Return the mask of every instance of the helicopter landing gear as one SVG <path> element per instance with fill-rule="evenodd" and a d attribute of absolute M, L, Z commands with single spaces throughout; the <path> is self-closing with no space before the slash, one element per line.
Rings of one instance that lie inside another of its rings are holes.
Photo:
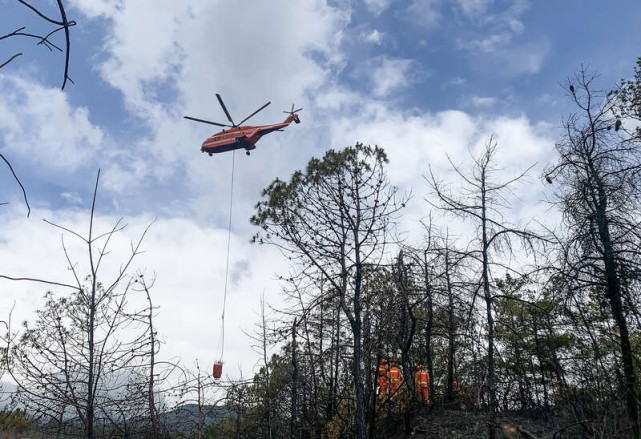
<path fill-rule="evenodd" d="M 214 153 L 209 153 L 207 154 L 211 157 L 213 154 Z"/>
<path fill-rule="evenodd" d="M 246 151 L 246 155 L 249 156 L 250 156 L 250 151 Z"/>

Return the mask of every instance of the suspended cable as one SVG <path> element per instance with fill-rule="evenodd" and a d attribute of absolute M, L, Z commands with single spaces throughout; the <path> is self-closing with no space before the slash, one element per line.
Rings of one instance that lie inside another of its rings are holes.
<path fill-rule="evenodd" d="M 229 210 L 229 216 L 227 240 L 227 245 L 226 266 L 224 288 L 224 294 L 221 318 L 221 346 L 219 364 L 222 360 L 224 351 L 225 325 L 225 317 L 226 303 L 228 288 L 228 282 L 230 255 L 230 246 L 232 222 L 233 202 L 234 181 L 235 165 L 235 149 L 232 153 L 232 164 L 230 197 Z"/>

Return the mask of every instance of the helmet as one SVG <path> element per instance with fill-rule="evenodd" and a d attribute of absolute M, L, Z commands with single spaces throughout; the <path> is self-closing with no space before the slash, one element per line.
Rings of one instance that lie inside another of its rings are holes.
<path fill-rule="evenodd" d="M 381 361 L 381 363 L 386 364 L 387 362 L 387 360 L 383 358 Z"/>
<path fill-rule="evenodd" d="M 423 365 L 419 365 L 418 368 L 420 369 L 424 369 L 424 366 Z"/>

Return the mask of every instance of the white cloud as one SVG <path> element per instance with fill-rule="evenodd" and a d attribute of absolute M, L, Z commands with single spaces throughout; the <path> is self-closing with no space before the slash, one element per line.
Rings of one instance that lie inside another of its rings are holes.
<path fill-rule="evenodd" d="M 480 15 L 484 15 L 489 7 L 493 2 L 493 0 L 456 0 L 456 2 L 462 11 L 470 18 L 476 18 Z"/>
<path fill-rule="evenodd" d="M 428 30 L 439 26 L 441 18 L 441 14 L 438 8 L 442 0 L 414 0 L 408 8 L 406 12 L 406 18 L 421 27 Z"/>
<path fill-rule="evenodd" d="M 546 58 L 550 50 L 550 43 L 546 39 L 532 43 L 523 44 L 498 52 L 489 58 L 496 68 L 500 68 L 502 74 L 514 75 L 523 74 L 531 74 L 538 73 L 541 69 Z"/>
<path fill-rule="evenodd" d="M 484 54 L 493 54 L 503 62 L 518 51 L 521 59 L 526 49 L 530 48 L 521 43 L 519 47 L 514 46 L 515 35 L 524 34 L 525 26 L 519 17 L 529 8 L 530 4 L 528 0 L 517 0 L 510 2 L 508 7 L 502 10 L 497 10 L 499 6 L 492 5 L 493 0 L 457 0 L 458 9 L 462 11 L 463 15 L 467 20 L 465 31 L 456 40 L 457 48 L 470 51 L 473 56 L 484 56 Z M 533 69 L 527 67 L 520 69 L 511 69 L 520 73 L 532 73 Z"/>
<path fill-rule="evenodd" d="M 525 28 L 525 27 L 522 21 L 513 18 L 509 18 L 507 21 L 508 26 L 512 32 L 516 34 L 520 34 L 524 32 Z"/>
<path fill-rule="evenodd" d="M 386 57 L 377 57 L 367 64 L 365 73 L 369 75 L 372 86 L 372 92 L 374 96 L 381 97 L 385 97 L 398 90 L 411 86 L 421 77 L 416 62 L 410 59 L 398 59 Z"/>
<path fill-rule="evenodd" d="M 363 41 L 379 45 L 382 44 L 383 39 L 385 34 L 375 29 L 370 32 L 361 34 L 361 37 Z"/>
<path fill-rule="evenodd" d="M 516 117 L 509 117 L 501 116 L 493 118 L 488 124 L 487 130 L 496 134 L 496 139 L 502 147 L 502 153 L 501 158 L 506 168 L 510 165 L 521 166 L 529 162 L 533 163 L 537 161 L 547 161 L 550 153 L 554 150 L 554 141 L 551 137 L 553 131 L 551 126 L 545 123 L 533 124 L 523 115 Z"/>
<path fill-rule="evenodd" d="M 375 15 L 379 15 L 388 8 L 388 7 L 397 0 L 363 0 L 367 7 L 369 11 L 375 14 Z"/>
<path fill-rule="evenodd" d="M 122 91 L 130 104 L 135 108 L 140 106 L 150 116 L 154 116 L 153 96 L 146 96 L 145 87 L 157 82 L 171 81 L 191 105 L 191 100 L 200 101 L 204 91 L 211 92 L 215 88 L 228 98 L 228 102 L 255 103 L 254 90 L 268 89 L 273 94 L 294 89 L 298 93 L 309 87 L 315 87 L 324 80 L 324 66 L 309 55 L 318 52 L 332 62 L 342 25 L 347 18 L 341 11 L 331 8 L 321 1 L 300 2 L 292 3 L 281 0 L 264 4 L 244 1 L 230 2 L 195 1 L 188 4 L 178 4 L 172 1 L 145 0 L 136 2 L 122 2 L 101 19 L 108 18 L 111 30 L 105 49 L 109 59 L 101 66 L 101 74 L 111 84 Z M 95 1 L 84 0 L 76 3 L 76 7 L 89 14 L 93 13 Z M 198 109 L 210 109 L 212 102 L 201 102 Z M 243 17 L 242 32 L 237 22 L 228 17 Z M 230 92 L 238 92 L 232 95 L 221 89 L 223 83 Z"/>
<path fill-rule="evenodd" d="M 79 9 L 87 16 L 92 18 L 103 17 L 101 18 L 108 17 L 116 13 L 116 11 L 124 6 L 124 0 L 115 0 L 93 1 L 83 1 L 71 0 L 70 4 Z"/>
<path fill-rule="evenodd" d="M 465 84 L 466 84 L 466 79 L 461 77 L 455 77 L 450 79 L 443 84 L 443 88 L 446 88 L 452 86 L 461 86 Z"/>
<path fill-rule="evenodd" d="M 512 39 L 512 33 L 500 33 L 492 35 L 488 37 L 483 37 L 478 39 L 466 40 L 460 39 L 457 43 L 459 48 L 486 53 L 489 52 L 493 52 L 508 45 Z"/>
<path fill-rule="evenodd" d="M 108 140 L 102 130 L 90 122 L 88 109 L 84 107 L 73 108 L 64 93 L 58 89 L 48 88 L 17 75 L 0 75 L 0 94 L 3 98 L 0 102 L 0 137 L 5 150 L 16 156 L 28 157 L 32 163 L 46 164 L 48 169 L 72 171 L 94 159 L 97 152 Z"/>
<path fill-rule="evenodd" d="M 73 204 L 78 205 L 82 203 L 82 199 L 81 198 L 77 193 L 68 192 L 64 192 L 60 194 L 60 197 L 64 199 L 71 204 Z"/>
<path fill-rule="evenodd" d="M 476 107 L 488 107 L 492 106 L 498 102 L 498 98 L 494 97 L 490 97 L 472 96 L 470 99 L 472 105 Z"/>
<path fill-rule="evenodd" d="M 511 39 L 510 34 L 502 34 L 506 39 L 504 40 L 498 35 L 482 40 L 466 41 L 458 40 L 459 47 L 470 50 L 470 58 L 473 66 L 480 71 L 507 77 L 525 74 L 534 74 L 540 71 L 550 50 L 549 40 L 543 39 L 530 43 L 508 44 Z"/>
<path fill-rule="evenodd" d="M 558 106 L 561 102 L 561 100 L 559 96 L 553 95 L 549 93 L 544 93 L 536 99 L 536 101 L 549 107 L 554 107 Z"/>

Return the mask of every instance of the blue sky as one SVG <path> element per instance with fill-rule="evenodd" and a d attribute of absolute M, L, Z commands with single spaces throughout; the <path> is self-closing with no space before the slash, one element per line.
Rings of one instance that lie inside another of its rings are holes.
<path fill-rule="evenodd" d="M 253 247 L 247 243 L 253 231 L 247 221 L 263 187 L 276 177 L 285 178 L 330 147 L 341 148 L 359 140 L 384 146 L 390 157 L 390 178 L 403 189 L 415 191 L 414 202 L 407 209 L 404 226 L 414 237 L 419 219 L 426 215 L 424 176 L 429 166 L 447 176 L 446 152 L 457 162 L 469 161 L 468 148 L 474 150 L 492 134 L 499 140 L 507 173 L 539 164 L 513 215 L 523 220 L 545 215 L 536 171 L 553 158 L 553 146 L 562 117 L 572 110 L 559 85 L 583 63 L 602 75 L 598 82 L 602 88 L 613 88 L 619 79 L 630 76 L 641 47 L 641 3 L 631 0 L 607 2 L 592 0 L 541 1 L 463 0 L 323 0 L 253 2 L 242 0 L 67 0 L 68 16 L 73 19 L 70 75 L 74 82 L 61 92 L 63 55 L 35 45 L 33 40 L 16 38 L 0 41 L 0 62 L 19 50 L 25 54 L 0 71 L 0 151 L 10 159 L 27 188 L 34 212 L 26 221 L 18 190 L 5 172 L 0 175 L 5 212 L 0 263 L 13 275 L 66 276 L 52 260 L 59 257 L 59 235 L 43 230 L 42 218 L 56 219 L 71 227 L 82 227 L 97 167 L 103 170 L 99 210 L 105 228 L 115 217 L 126 216 L 135 232 L 154 217 L 158 217 L 142 267 L 158 273 L 160 320 L 169 353 L 191 359 L 196 348 L 216 338 L 214 330 L 192 335 L 202 327 L 214 327 L 221 296 L 222 265 L 229 192 L 231 153 L 209 157 L 199 152 L 201 142 L 213 133 L 211 127 L 186 121 L 183 114 L 222 122 L 226 121 L 213 93 L 220 93 L 237 120 L 270 100 L 273 104 L 251 120 L 255 124 L 279 122 L 293 101 L 303 108 L 302 123 L 264 138 L 250 157 L 237 154 L 234 236 L 232 261 L 236 283 L 229 314 L 252 325 L 242 304 L 255 303 L 264 288 L 269 300 L 278 301 L 278 286 L 273 272 L 286 269 L 273 250 Z M 0 0 L 0 35 L 26 25 L 28 31 L 47 32 L 51 29 L 15 0 Z M 41 296 L 39 288 L 2 284 L 8 304 L 16 297 L 26 317 Z M 42 240 L 37 255 L 23 249 L 31 235 Z M 179 315 L 198 315 L 180 329 L 171 324 Z M 55 0 L 40 1 L 42 10 L 55 15 Z M 244 358 L 252 354 L 239 347 L 230 357 Z M 241 331 L 232 331 L 243 346 Z M 189 289 L 189 300 L 177 299 Z M 181 264 L 171 263 L 180 254 Z"/>

